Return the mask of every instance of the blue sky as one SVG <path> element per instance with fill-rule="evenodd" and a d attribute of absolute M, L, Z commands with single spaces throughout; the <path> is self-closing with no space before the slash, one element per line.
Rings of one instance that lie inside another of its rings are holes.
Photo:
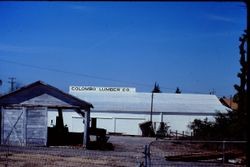
<path fill-rule="evenodd" d="M 171 2 L 14 2 L 0 2 L 0 79 L 4 81 L 0 89 L 1 94 L 9 89 L 8 77 L 15 77 L 17 82 L 21 85 L 29 84 L 37 80 L 41 80 L 67 92 L 70 85 L 103 86 L 117 86 L 136 87 L 137 91 L 150 93 L 156 81 L 163 92 L 174 92 L 177 86 L 181 89 L 183 93 L 208 93 L 214 90 L 218 96 L 228 96 L 235 93 L 233 85 L 240 82 L 236 76 L 239 70 L 239 38 L 246 28 L 246 6 L 242 3 L 228 3 L 224 2 L 208 3 L 181 2 L 177 3 Z"/>

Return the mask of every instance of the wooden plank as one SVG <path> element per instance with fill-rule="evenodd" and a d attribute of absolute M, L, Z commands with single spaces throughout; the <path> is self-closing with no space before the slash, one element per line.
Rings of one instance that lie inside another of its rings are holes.
<path fill-rule="evenodd" d="M 217 160 L 218 158 L 222 158 L 224 156 L 226 160 L 230 159 L 234 159 L 240 156 L 242 156 L 241 153 L 237 152 L 227 151 L 229 152 L 224 152 L 224 154 L 223 156 L 223 152 L 212 151 L 210 152 L 206 152 L 194 153 L 186 154 L 171 156 L 166 156 L 165 159 L 169 161 L 181 161 L 190 162 L 206 160 Z"/>
<path fill-rule="evenodd" d="M 47 142 L 47 108 L 43 107 L 38 107 L 34 108 L 34 107 L 32 108 L 27 108 L 26 113 L 26 120 L 27 118 L 26 125 L 26 143 L 27 145 L 38 146 L 46 146 Z"/>
<path fill-rule="evenodd" d="M 41 95 L 28 100 L 21 103 L 19 104 L 34 105 L 40 105 L 55 106 L 71 106 L 70 104 L 63 101 L 50 95 L 46 94 L 43 94 Z"/>
<path fill-rule="evenodd" d="M 44 136 L 46 140 L 45 139 L 44 143 L 45 141 L 44 146 L 47 146 L 48 142 L 47 144 L 48 140 L 48 108 L 46 107 L 44 107 L 45 111 L 44 110 L 45 114 L 44 125 L 45 130 L 44 128 L 45 134 L 45 136 Z"/>

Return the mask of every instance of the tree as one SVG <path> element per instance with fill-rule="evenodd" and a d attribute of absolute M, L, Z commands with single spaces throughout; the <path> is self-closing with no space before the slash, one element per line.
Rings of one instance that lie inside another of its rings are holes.
<path fill-rule="evenodd" d="M 246 106 L 247 102 L 247 65 L 246 44 L 248 37 L 246 32 L 239 38 L 240 44 L 239 48 L 240 50 L 240 64 L 241 66 L 240 71 L 237 75 L 238 78 L 240 78 L 240 85 L 235 84 L 234 87 L 237 92 L 234 96 L 234 100 L 238 103 L 238 109 L 230 111 L 226 114 L 218 113 L 215 118 L 215 122 L 209 122 L 206 120 L 194 120 L 191 124 L 190 122 L 189 128 L 193 130 L 198 138 L 214 139 L 221 140 L 247 140 L 247 110 Z"/>
<path fill-rule="evenodd" d="M 245 30 L 245 33 L 239 38 L 240 44 L 239 48 L 240 50 L 240 61 L 239 61 L 241 66 L 240 71 L 237 75 L 238 78 L 240 78 L 240 83 L 239 85 L 235 84 L 234 87 L 236 89 L 237 93 L 236 93 L 238 98 L 236 99 L 238 103 L 238 112 L 246 116 L 246 111 L 247 93 L 246 87 L 247 83 L 247 59 L 246 50 L 247 34 Z"/>
<path fill-rule="evenodd" d="M 208 121 L 208 120 L 206 117 L 204 120 L 196 119 L 188 125 L 189 128 L 193 130 L 194 134 L 194 138 L 195 137 L 198 139 L 210 139 L 212 138 L 213 126 L 214 126 L 213 122 Z"/>
<path fill-rule="evenodd" d="M 247 51 L 246 51 L 248 36 L 247 31 L 245 31 L 239 39 L 240 43 L 239 47 L 240 51 L 240 59 L 239 61 L 241 66 L 240 71 L 237 75 L 237 76 L 240 80 L 240 84 L 239 85 L 235 84 L 234 87 L 235 88 L 237 92 L 235 96 L 235 99 L 238 104 L 238 108 L 236 111 L 232 112 L 231 118 L 232 122 L 231 127 L 235 129 L 237 135 L 241 136 L 242 138 L 246 138 L 247 136 L 247 110 L 247 67 Z M 238 134 L 237 132 L 238 130 Z"/>
<path fill-rule="evenodd" d="M 156 81 L 153 89 L 152 92 L 153 93 L 161 93 L 160 87 L 158 83 L 157 85 Z"/>
<path fill-rule="evenodd" d="M 0 78 L 0 86 L 2 86 L 2 80 Z M 1 93 L 0 91 L 0 95 L 1 97 Z"/>
<path fill-rule="evenodd" d="M 178 86 L 175 92 L 177 94 L 181 94 L 181 91 Z"/>

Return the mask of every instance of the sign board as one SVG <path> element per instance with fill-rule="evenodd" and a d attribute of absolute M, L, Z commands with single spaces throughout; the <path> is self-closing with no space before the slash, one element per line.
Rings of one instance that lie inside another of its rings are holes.
<path fill-rule="evenodd" d="M 136 88 L 126 87 L 104 87 L 88 86 L 70 86 L 69 88 L 69 92 L 107 92 L 105 93 L 110 92 L 119 93 L 117 92 L 124 93 L 131 93 L 136 92 Z"/>

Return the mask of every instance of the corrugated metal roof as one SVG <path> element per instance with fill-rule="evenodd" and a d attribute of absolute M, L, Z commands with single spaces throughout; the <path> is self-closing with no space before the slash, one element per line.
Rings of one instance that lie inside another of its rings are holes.
<path fill-rule="evenodd" d="M 227 112 L 227 108 L 221 104 L 219 100 L 215 95 L 197 94 L 184 94 L 162 93 L 154 93 L 153 104 L 153 112 L 161 112 L 184 113 L 214 113 L 219 111 L 223 113 Z M 78 92 L 69 92 L 77 97 L 84 100 L 89 101 L 94 105 L 94 109 L 91 111 L 109 111 L 138 112 L 146 112 L 151 110 L 151 101 L 152 93 L 100 93 Z"/>

